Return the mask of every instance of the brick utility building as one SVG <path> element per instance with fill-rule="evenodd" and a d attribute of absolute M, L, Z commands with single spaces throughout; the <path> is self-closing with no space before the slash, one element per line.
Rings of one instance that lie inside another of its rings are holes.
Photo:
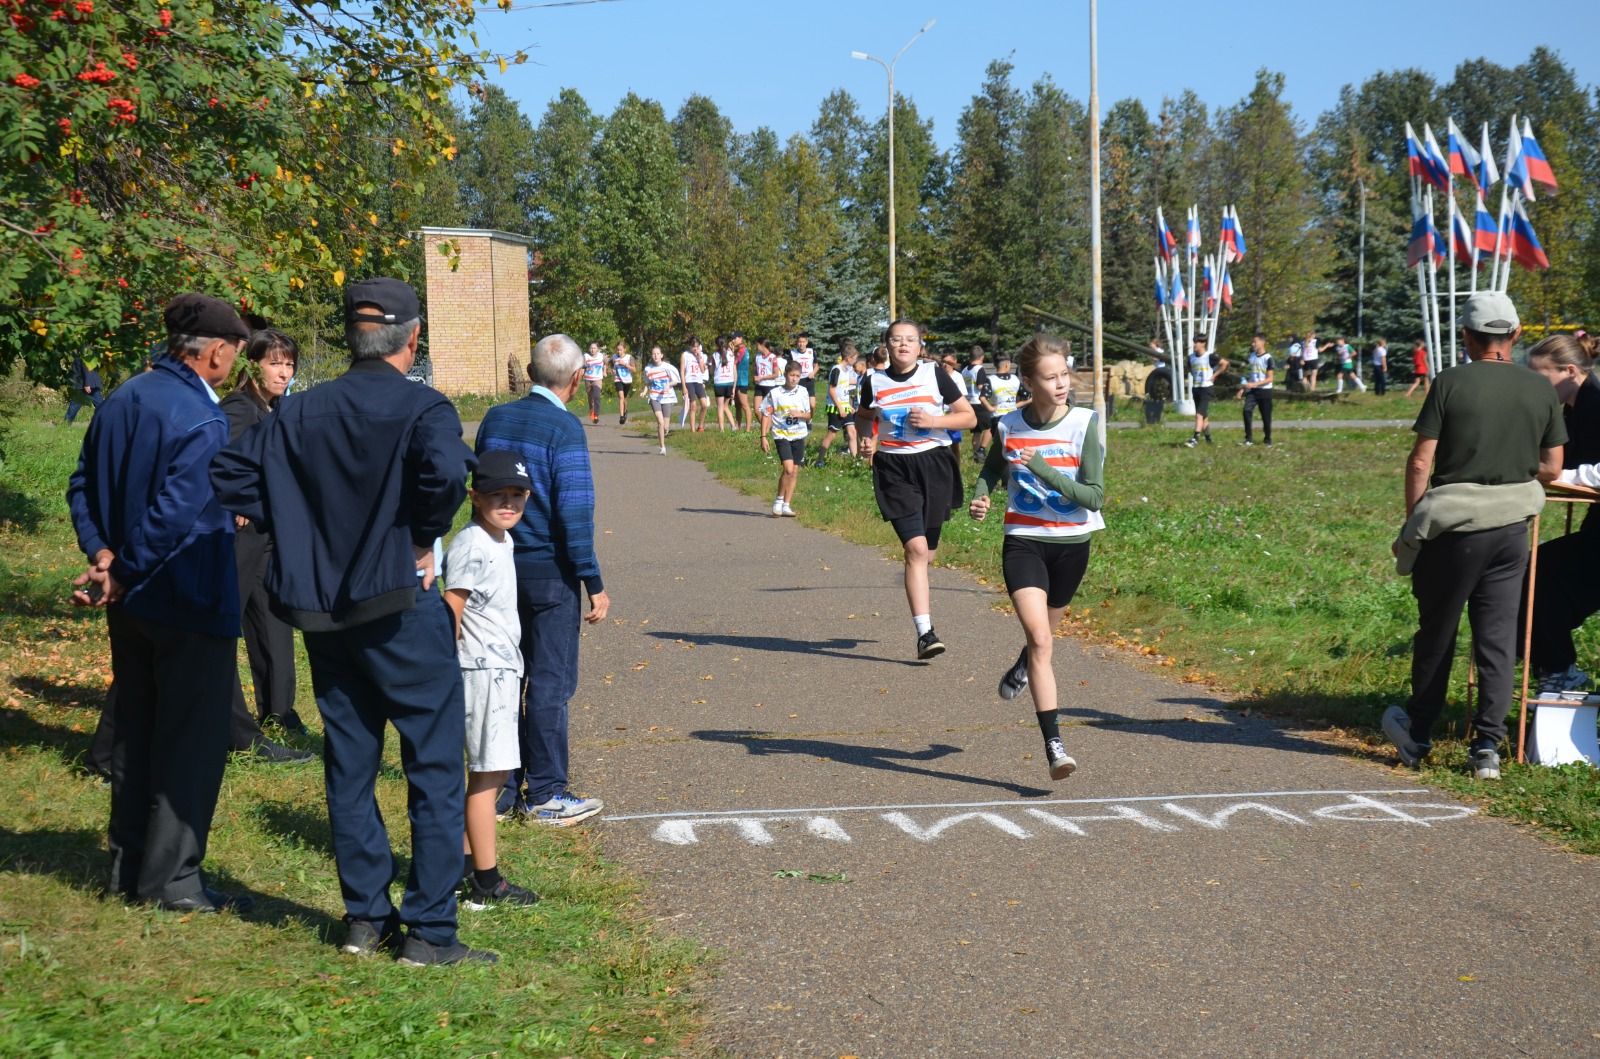
<path fill-rule="evenodd" d="M 498 395 L 526 389 L 526 364 L 531 350 L 530 319 L 530 238 L 502 231 L 454 228 L 427 227 L 421 228 L 426 274 L 426 337 L 435 388 L 448 396 L 467 394 Z M 453 256 L 440 252 L 441 243 L 454 245 Z"/>

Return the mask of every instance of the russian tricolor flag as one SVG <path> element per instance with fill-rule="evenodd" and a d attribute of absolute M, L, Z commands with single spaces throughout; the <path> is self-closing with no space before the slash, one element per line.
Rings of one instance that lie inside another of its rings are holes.
<path fill-rule="evenodd" d="M 1522 202 L 1518 200 L 1514 203 L 1510 226 L 1507 234 L 1510 256 L 1525 268 L 1532 270 L 1546 270 L 1550 268 L 1550 261 L 1538 240 Z"/>
<path fill-rule="evenodd" d="M 1535 196 L 1531 178 L 1523 152 L 1522 139 L 1514 116 L 1511 121 L 1508 140 L 1505 176 L 1506 183 L 1514 190 L 1520 191 L 1526 201 L 1535 201 Z"/>
<path fill-rule="evenodd" d="M 1410 123 L 1406 122 L 1405 127 L 1408 168 L 1408 174 L 1413 177 L 1426 179 L 1427 166 L 1422 148 L 1413 128 Z"/>
<path fill-rule="evenodd" d="M 1241 259 L 1245 256 L 1245 240 L 1237 218 L 1236 207 L 1229 206 L 1224 209 L 1221 231 L 1221 239 L 1224 261 L 1229 262 Z"/>
<path fill-rule="evenodd" d="M 1161 260 L 1159 256 L 1155 260 L 1155 290 L 1156 302 L 1158 306 L 1165 306 L 1167 302 L 1166 286 L 1164 280 Z"/>
<path fill-rule="evenodd" d="M 1498 229 L 1495 219 L 1487 210 L 1481 193 L 1477 195 L 1474 229 L 1474 246 L 1480 254 L 1491 256 L 1495 253 Z"/>
<path fill-rule="evenodd" d="M 1437 234 L 1431 219 L 1414 196 L 1413 203 L 1414 222 L 1408 246 L 1406 261 L 1407 267 L 1413 267 L 1426 262 L 1429 254 L 1437 251 Z"/>
<path fill-rule="evenodd" d="M 1186 237 L 1186 243 L 1188 255 L 1193 258 L 1198 256 L 1201 245 L 1201 238 L 1197 207 L 1191 206 L 1188 213 Z"/>
<path fill-rule="evenodd" d="M 1426 169 L 1425 180 L 1442 190 L 1448 190 L 1450 178 L 1450 166 L 1439 146 L 1429 124 L 1425 123 L 1424 138 Z"/>
<path fill-rule="evenodd" d="M 1161 259 L 1169 262 L 1176 247 L 1176 242 L 1165 221 L 1161 208 L 1158 206 L 1157 213 L 1156 250 Z"/>
<path fill-rule="evenodd" d="M 1458 210 L 1452 197 L 1450 204 L 1451 223 L 1454 235 L 1455 252 L 1462 263 L 1470 266 L 1473 262 L 1473 236 L 1462 213 Z"/>
<path fill-rule="evenodd" d="M 1181 270 L 1174 268 L 1173 273 L 1171 291 L 1169 298 L 1169 303 L 1176 308 L 1183 308 L 1188 306 L 1189 302 L 1182 283 Z"/>
<path fill-rule="evenodd" d="M 1479 174 L 1482 167 L 1482 158 L 1469 142 L 1465 140 L 1451 118 L 1447 118 L 1447 146 L 1449 154 L 1449 169 L 1451 173 L 1471 178 L 1475 183 L 1479 181 Z"/>
<path fill-rule="evenodd" d="M 1488 122 L 1483 122 L 1481 130 L 1480 148 L 1478 152 L 1480 163 L 1475 179 L 1481 192 L 1486 192 L 1501 178 L 1492 153 Z"/>
<path fill-rule="evenodd" d="M 1222 301 L 1224 306 L 1231 309 L 1233 305 L 1233 286 L 1231 273 L 1225 271 L 1223 276 L 1222 293 Z"/>
<path fill-rule="evenodd" d="M 1557 185 L 1551 166 L 1534 136 L 1530 121 L 1523 119 L 1521 161 L 1526 170 L 1528 177 L 1554 191 Z"/>
<path fill-rule="evenodd" d="M 1205 311 L 1210 312 L 1214 310 L 1216 299 L 1214 293 L 1211 258 L 1208 256 L 1203 266 L 1202 277 L 1202 289 L 1204 296 Z"/>

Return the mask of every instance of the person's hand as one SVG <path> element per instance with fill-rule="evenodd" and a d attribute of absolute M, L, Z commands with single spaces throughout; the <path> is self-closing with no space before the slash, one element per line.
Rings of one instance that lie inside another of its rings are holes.
<path fill-rule="evenodd" d="M 88 395 L 92 395 L 92 388 L 88 386 L 84 386 L 83 389 L 84 394 Z"/>
<path fill-rule="evenodd" d="M 760 443 L 761 451 L 765 454 L 769 454 L 769 438 L 765 435 L 760 436 Z"/>
<path fill-rule="evenodd" d="M 72 582 L 75 589 L 71 600 L 77 606 L 103 606 L 120 601 L 126 590 L 109 571 L 115 555 L 108 549 L 101 549 L 93 558 L 86 571 Z"/>
<path fill-rule="evenodd" d="M 249 525 L 249 520 L 245 517 L 241 515 L 235 515 L 235 521 L 236 529 L 242 529 Z"/>
<path fill-rule="evenodd" d="M 413 552 L 416 563 L 416 569 L 420 575 L 420 585 L 424 592 L 430 591 L 434 583 L 436 576 L 433 547 L 421 547 L 413 545 Z"/>
<path fill-rule="evenodd" d="M 924 405 L 917 405 L 911 409 L 906 418 L 908 425 L 916 429 L 931 429 L 933 425 L 933 420 L 939 417 L 938 413 L 934 412 L 930 406 Z"/>
<path fill-rule="evenodd" d="M 597 624 L 605 619 L 609 610 L 609 595 L 603 591 L 599 593 L 590 595 L 590 612 L 584 617 L 584 621 L 592 625 Z"/>
<path fill-rule="evenodd" d="M 990 506 L 990 497 L 986 495 L 981 495 L 974 498 L 969 505 L 969 516 L 976 521 L 984 521 Z"/>

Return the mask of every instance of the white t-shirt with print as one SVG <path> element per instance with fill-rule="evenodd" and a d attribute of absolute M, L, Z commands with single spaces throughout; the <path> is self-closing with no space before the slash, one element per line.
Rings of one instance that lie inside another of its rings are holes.
<path fill-rule="evenodd" d="M 448 591 L 467 591 L 469 595 L 462 613 L 457 655 L 462 669 L 507 669 L 522 673 L 521 626 L 517 603 L 517 587 L 511 535 L 507 532 L 501 542 L 475 522 L 471 522 L 454 537 L 446 554 L 444 576 Z"/>
<path fill-rule="evenodd" d="M 798 386 L 792 389 L 780 386 L 771 390 L 761 401 L 759 414 L 772 416 L 772 437 L 781 440 L 792 441 L 806 438 L 809 433 L 809 421 L 793 417 L 811 412 L 812 408 L 811 395 L 803 388 Z"/>

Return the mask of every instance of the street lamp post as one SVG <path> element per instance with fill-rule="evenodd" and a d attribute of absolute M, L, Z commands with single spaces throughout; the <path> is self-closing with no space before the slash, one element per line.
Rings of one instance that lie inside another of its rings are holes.
<path fill-rule="evenodd" d="M 1358 174 L 1359 216 L 1358 252 L 1357 331 L 1358 342 L 1364 338 L 1364 264 L 1365 218 L 1366 213 L 1365 204 L 1366 195 L 1363 177 Z"/>
<path fill-rule="evenodd" d="M 894 67 L 900 57 L 925 33 L 935 24 L 936 19 L 929 19 L 895 55 L 892 59 L 887 62 L 866 52 L 852 50 L 851 57 L 860 60 L 876 62 L 886 70 L 888 85 L 887 133 L 888 141 L 888 313 L 891 323 L 897 316 L 896 259 L 896 235 L 894 139 Z"/>

